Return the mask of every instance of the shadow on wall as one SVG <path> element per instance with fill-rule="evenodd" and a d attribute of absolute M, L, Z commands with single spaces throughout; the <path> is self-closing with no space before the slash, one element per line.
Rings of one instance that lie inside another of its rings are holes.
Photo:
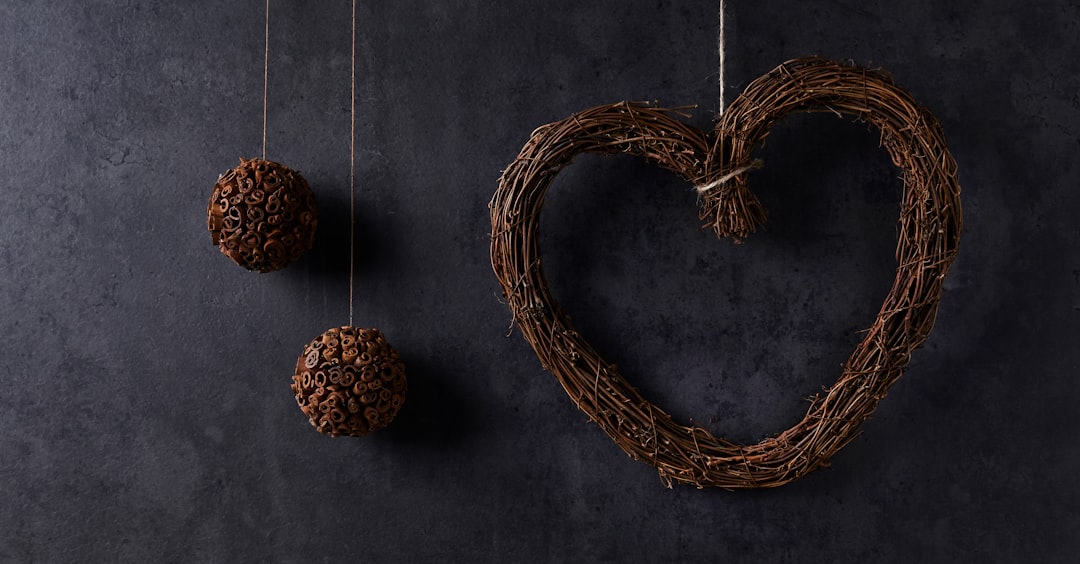
<path fill-rule="evenodd" d="M 327 189 L 320 185 L 313 187 L 319 211 L 319 222 L 313 248 L 298 261 L 295 272 L 307 272 L 316 278 L 338 281 L 349 279 L 349 253 L 348 248 L 350 225 L 350 204 L 347 187 Z M 373 269 L 386 259 L 385 247 L 375 226 L 374 218 L 357 202 L 354 239 L 355 244 L 353 257 L 357 274 Z"/>
<path fill-rule="evenodd" d="M 408 382 L 406 401 L 392 424 L 379 434 L 394 442 L 407 442 L 428 447 L 453 448 L 469 438 L 475 423 L 472 414 L 477 406 L 471 406 L 463 395 L 452 386 L 453 379 L 446 376 L 444 368 L 420 358 L 412 353 L 405 359 Z"/>

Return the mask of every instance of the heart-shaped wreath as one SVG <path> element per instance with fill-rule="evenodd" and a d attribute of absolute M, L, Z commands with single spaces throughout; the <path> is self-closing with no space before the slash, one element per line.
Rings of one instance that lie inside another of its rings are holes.
<path fill-rule="evenodd" d="M 654 464 L 664 480 L 730 489 L 781 486 L 829 463 L 829 458 L 856 436 L 859 425 L 870 416 L 933 328 L 944 277 L 957 252 L 962 222 L 956 167 L 937 119 L 883 73 L 817 58 L 792 59 L 752 82 L 722 116 L 712 137 L 678 119 L 679 111 L 626 102 L 594 108 L 537 129 L 505 172 L 489 205 L 492 223 L 491 262 L 516 323 L 546 369 L 554 374 L 572 400 L 631 457 Z M 876 126 L 895 165 L 903 170 L 904 188 L 900 212 L 896 278 L 873 324 L 844 366 L 840 378 L 821 396 L 815 397 L 805 417 L 794 426 L 757 444 L 741 445 L 717 438 L 704 428 L 682 426 L 643 396 L 573 328 L 568 317 L 552 297 L 543 272 L 537 230 L 545 194 L 557 173 L 581 153 L 638 155 L 693 182 L 702 194 L 701 219 L 721 237 L 744 238 L 766 219 L 763 208 L 747 188 L 746 172 L 754 166 L 750 153 L 763 142 L 775 121 L 792 112 L 829 112 L 849 115 Z"/>

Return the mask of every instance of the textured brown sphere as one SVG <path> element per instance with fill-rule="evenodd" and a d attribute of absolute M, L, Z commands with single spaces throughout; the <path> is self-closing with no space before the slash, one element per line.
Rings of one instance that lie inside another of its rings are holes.
<path fill-rule="evenodd" d="M 256 158 L 248 160 L 240 158 L 240 165 L 222 175 L 215 185 L 208 206 L 208 226 L 214 244 L 219 246 L 221 252 L 243 267 L 264 272 L 277 270 L 296 260 L 313 246 L 318 213 L 314 196 L 306 180 L 298 173 L 281 164 Z"/>
<path fill-rule="evenodd" d="M 407 388 L 404 365 L 396 352 L 377 329 L 366 329 L 344 326 L 329 329 L 306 346 L 298 360 L 291 388 L 301 409 L 319 432 L 333 436 L 345 435 L 362 436 L 388 426 L 404 402 Z"/>

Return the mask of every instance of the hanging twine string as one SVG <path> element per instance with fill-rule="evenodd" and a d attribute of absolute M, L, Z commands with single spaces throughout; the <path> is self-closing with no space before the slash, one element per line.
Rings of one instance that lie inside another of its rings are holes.
<path fill-rule="evenodd" d="M 351 35 L 351 94 L 350 117 L 350 173 L 349 177 L 350 191 L 349 257 L 349 326 L 353 326 L 354 299 L 355 225 L 355 104 L 356 95 L 355 93 L 356 83 L 355 75 L 356 67 L 356 0 L 352 0 Z"/>
<path fill-rule="evenodd" d="M 267 114 L 268 86 L 269 50 L 269 0 L 266 0 L 265 5 L 264 53 L 264 79 L 263 102 L 263 118 L 262 141 L 262 160 L 266 159 Z"/>
<path fill-rule="evenodd" d="M 722 116 L 725 109 L 724 93 L 725 87 L 725 29 L 724 0 L 719 0 L 718 19 L 718 65 L 719 69 L 718 76 L 718 91 L 719 104 L 717 117 Z"/>
<path fill-rule="evenodd" d="M 726 40 L 725 33 L 725 0 L 719 0 L 718 13 L 718 102 L 717 120 L 719 121 L 725 110 L 725 44 Z M 748 165 L 730 171 L 711 181 L 695 186 L 696 192 L 700 195 L 724 185 L 740 175 L 752 170 L 760 169 L 763 165 L 763 160 L 755 159 Z M 720 145 L 720 154 L 723 155 L 723 144 L 725 139 L 721 133 L 717 141 Z"/>
<path fill-rule="evenodd" d="M 718 92 L 719 103 L 716 112 L 717 121 L 724 116 L 724 89 L 725 45 L 726 39 L 724 25 L 724 0 L 719 0 L 719 7 L 717 11 L 717 26 L 719 30 L 716 37 L 716 45 L 717 61 L 719 68 L 717 72 Z M 758 169 L 765 164 L 758 158 L 749 164 L 740 167 L 704 184 L 692 187 L 698 191 L 699 196 L 710 190 L 723 186 L 741 174 Z M 719 133 L 719 138 L 715 141 L 720 144 L 720 155 L 724 156 L 724 135 Z"/>

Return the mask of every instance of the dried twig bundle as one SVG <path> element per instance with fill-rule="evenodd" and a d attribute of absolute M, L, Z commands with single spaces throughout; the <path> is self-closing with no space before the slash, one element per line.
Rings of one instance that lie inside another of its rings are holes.
<path fill-rule="evenodd" d="M 678 120 L 679 111 L 626 102 L 594 108 L 537 129 L 500 179 L 500 185 L 489 205 L 492 223 L 491 261 L 515 321 L 546 369 L 551 371 L 577 406 L 631 457 L 652 463 L 665 481 L 731 489 L 781 486 L 829 463 L 830 457 L 856 436 L 859 427 L 874 411 L 933 327 L 944 277 L 957 252 L 962 221 L 956 167 L 937 119 L 883 73 L 815 58 L 789 61 L 751 83 L 721 118 L 712 138 Z M 537 232 L 544 195 L 558 172 L 580 153 L 624 153 L 639 156 L 675 172 L 696 185 L 702 196 L 701 218 L 722 237 L 745 238 L 766 215 L 747 187 L 747 172 L 755 167 L 750 152 L 765 139 L 773 123 L 791 112 L 827 112 L 850 115 L 874 125 L 904 178 L 895 281 L 879 312 L 833 386 L 813 400 L 805 417 L 791 428 L 753 445 L 739 445 L 714 436 L 706 428 L 682 426 L 646 399 L 572 327 L 570 320 L 552 297 L 543 272 Z"/>
<path fill-rule="evenodd" d="M 382 429 L 390 423 L 404 403 L 407 386 L 404 366 L 397 352 L 377 329 L 366 329 L 344 326 L 329 329 L 306 346 L 297 363 L 291 387 L 299 406 L 319 432 L 333 436 L 345 435 L 360 436 Z"/>
<path fill-rule="evenodd" d="M 240 165 L 222 175 L 216 183 L 208 205 L 208 225 L 214 244 L 219 246 L 221 252 L 246 269 L 267 272 L 280 269 L 297 259 L 313 246 L 318 212 L 313 194 L 306 180 L 298 173 L 281 164 L 256 158 L 248 160 L 240 158 Z"/>

